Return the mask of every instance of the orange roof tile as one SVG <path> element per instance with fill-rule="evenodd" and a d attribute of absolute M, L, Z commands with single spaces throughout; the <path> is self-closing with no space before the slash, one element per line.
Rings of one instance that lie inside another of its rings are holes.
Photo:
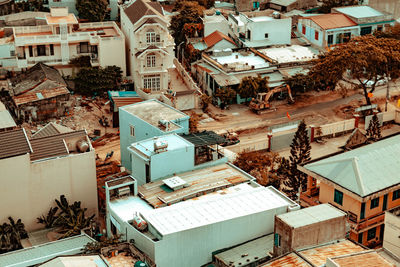
<path fill-rule="evenodd" d="M 205 37 L 204 36 L 204 41 L 208 48 L 212 47 L 213 46 L 219 42 L 224 39 L 230 42 L 235 45 L 236 45 L 234 41 L 231 38 L 224 34 L 218 31 L 214 31 L 214 32 Z"/>
<path fill-rule="evenodd" d="M 272 260 L 263 265 L 260 266 L 262 267 L 310 267 L 311 265 L 304 260 L 295 253 L 293 252 L 286 255 Z"/>
<path fill-rule="evenodd" d="M 328 29 L 341 28 L 348 27 L 357 26 L 357 24 L 345 15 L 343 14 L 330 13 L 332 14 L 327 14 L 308 17 L 305 19 L 310 19 L 318 25 L 323 29 L 327 30 Z"/>

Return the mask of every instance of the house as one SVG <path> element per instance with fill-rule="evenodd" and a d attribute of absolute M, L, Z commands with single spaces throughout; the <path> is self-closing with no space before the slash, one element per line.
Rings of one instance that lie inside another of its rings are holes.
<path fill-rule="evenodd" d="M 242 12 L 258 10 L 262 10 L 266 9 L 268 4 L 269 0 L 235 0 L 234 2 L 237 11 Z"/>
<path fill-rule="evenodd" d="M 64 80 L 58 71 L 54 68 L 42 63 L 38 63 L 28 70 L 11 79 L 11 87 L 9 90 L 10 100 L 7 104 L 11 111 L 16 114 L 16 118 L 21 121 L 44 121 L 50 118 L 56 118 L 64 115 L 68 113 L 71 106 L 70 97 L 70 93 Z"/>
<path fill-rule="evenodd" d="M 189 38 L 192 40 L 189 45 L 193 46 L 191 48 L 196 50 L 209 52 L 211 51 L 218 50 L 218 51 L 237 48 L 237 46 L 235 42 L 228 36 L 217 30 L 203 38 Z"/>
<path fill-rule="evenodd" d="M 168 69 L 173 67 L 174 51 L 174 41 L 168 30 L 169 22 L 164 16 L 162 6 L 157 2 L 152 2 L 145 0 L 135 0 L 127 3 L 121 6 L 121 28 L 126 37 L 126 46 L 128 70 L 128 76 L 134 77 L 135 89 L 142 98 L 147 99 L 154 98 L 154 96 L 168 89 L 169 78 L 168 73 Z"/>
<path fill-rule="evenodd" d="M 216 31 L 218 31 L 222 33 L 223 34 L 228 35 L 229 31 L 229 29 L 228 20 L 223 16 L 219 10 L 217 10 L 211 15 L 204 14 L 204 18 L 202 18 L 204 27 L 204 36 L 207 36 Z"/>
<path fill-rule="evenodd" d="M 276 45 L 289 45 L 291 42 L 291 18 L 288 18 L 276 11 L 270 10 L 266 10 L 262 11 L 246 12 L 241 12 L 237 15 L 233 14 L 229 14 L 228 19 L 228 23 L 233 34 L 232 38 L 233 38 L 244 47 L 262 47 Z"/>
<path fill-rule="evenodd" d="M 274 231 L 274 243 L 273 252 L 274 256 L 280 256 L 299 249 L 322 244 L 336 240 L 344 239 L 346 235 L 346 213 L 328 204 L 323 204 L 311 207 L 285 214 L 277 215 L 275 218 Z"/>
<path fill-rule="evenodd" d="M 270 0 L 268 6 L 269 4 L 269 8 L 282 12 L 289 12 L 296 9 L 307 9 L 318 6 L 317 5 L 317 0 Z"/>
<path fill-rule="evenodd" d="M 189 116 L 184 113 L 173 108 L 155 99 L 145 101 L 125 106 L 119 108 L 120 138 L 121 162 L 123 166 L 129 170 L 131 169 L 130 156 L 127 148 L 133 143 L 154 137 L 165 135 L 171 133 L 180 133 L 189 134 Z"/>
<path fill-rule="evenodd" d="M 332 13 L 328 14 L 300 17 L 298 20 L 298 24 L 297 29 L 300 35 L 304 37 L 313 44 L 319 47 L 323 48 L 332 46 L 340 44 L 348 41 L 355 36 L 359 36 L 359 26 L 352 20 L 347 16 L 343 14 L 339 13 Z"/>
<path fill-rule="evenodd" d="M 222 249 L 239 245 L 247 241 L 273 233 L 273 219 L 275 215 L 286 213 L 299 208 L 297 204 L 272 187 L 264 187 L 255 183 L 252 177 L 231 164 L 224 163 L 218 165 L 176 174 L 172 177 L 138 186 L 136 180 L 129 176 L 106 182 L 107 208 L 107 234 L 113 234 L 124 233 L 123 238 L 133 243 L 139 249 L 145 253 L 160 267 L 171 266 L 171 261 L 176 267 L 197 266 L 203 266 L 212 261 L 212 256 Z"/>
<path fill-rule="evenodd" d="M 7 188 L 0 196 L 0 208 L 1 212 L 0 221 L 5 221 L 9 215 L 16 219 L 20 218 L 25 225 L 27 232 L 43 227 L 37 223 L 37 217 L 47 213 L 50 207 L 55 205 L 54 200 L 64 194 L 70 202 L 81 201 L 83 207 L 87 208 L 88 214 L 97 214 L 97 198 L 96 181 L 95 152 L 90 143 L 87 133 L 83 130 L 55 134 L 48 128 L 39 135 L 33 137 L 29 140 L 24 129 L 18 129 L 0 132 L 0 165 L 3 188 Z"/>
<path fill-rule="evenodd" d="M 400 205 L 400 174 L 399 170 L 400 162 L 399 154 L 400 150 L 400 134 L 356 149 L 313 162 L 299 167 L 301 171 L 308 175 L 307 191 L 301 194 L 302 205 L 315 205 L 319 203 L 328 203 L 346 212 L 351 227 L 349 236 L 353 240 L 367 246 L 374 246 L 383 242 L 385 211 Z"/>
<path fill-rule="evenodd" d="M 380 253 L 384 257 L 389 259 L 393 259 L 397 262 L 397 266 L 400 266 L 400 249 L 398 245 L 400 237 L 400 206 L 392 209 L 385 212 L 385 220 L 384 225 L 385 225 L 383 241 L 383 247 Z"/>
<path fill-rule="evenodd" d="M 364 36 L 362 35 L 371 34 L 375 31 L 384 31 L 386 27 L 395 25 L 395 20 L 391 14 L 383 11 L 379 11 L 369 6 L 363 5 L 358 6 L 342 7 L 333 8 L 331 12 L 334 13 L 338 13 L 343 14 L 347 16 L 359 26 L 359 35 Z"/>
<path fill-rule="evenodd" d="M 130 105 L 136 103 L 141 102 L 142 100 L 135 91 L 108 91 L 108 95 L 110 102 L 110 111 L 112 111 L 113 115 L 112 119 L 114 128 L 119 127 L 119 111 L 118 113 L 119 108 L 126 105 Z"/>
<path fill-rule="evenodd" d="M 45 2 L 43 6 L 48 8 L 61 7 L 68 7 L 71 13 L 75 14 L 74 15 L 79 17 L 79 13 L 76 8 L 76 4 L 77 0 L 48 0 Z M 108 1 L 107 1 L 109 6 L 108 11 L 110 12 L 109 17 L 112 20 L 116 20 L 118 16 L 119 7 L 118 5 L 118 1 L 116 0 L 110 0 Z"/>
<path fill-rule="evenodd" d="M 46 25 L 21 27 L 10 27 L 4 29 L 4 36 L 0 39 L 2 44 L 0 54 L 2 66 L 8 70 L 20 70 L 29 68 L 40 62 L 46 62 L 47 65 L 57 68 L 65 75 L 71 75 L 73 67 L 69 62 L 74 58 L 85 56 L 89 56 L 92 67 L 103 67 L 115 65 L 121 68 L 124 76 L 126 72 L 125 55 L 125 37 L 115 22 L 78 23 L 74 14 L 68 13 L 68 8 L 59 8 L 51 8 L 50 13 L 45 16 Z"/>

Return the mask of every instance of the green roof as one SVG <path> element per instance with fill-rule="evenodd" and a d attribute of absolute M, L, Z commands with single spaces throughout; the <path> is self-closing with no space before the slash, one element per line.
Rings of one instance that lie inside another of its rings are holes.
<path fill-rule="evenodd" d="M 400 183 L 400 134 L 360 148 L 305 165 L 304 168 L 317 174 L 362 197 L 364 197 Z"/>

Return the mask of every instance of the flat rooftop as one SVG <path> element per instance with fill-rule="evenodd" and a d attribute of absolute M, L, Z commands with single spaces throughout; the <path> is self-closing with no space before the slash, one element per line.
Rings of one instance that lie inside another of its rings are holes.
<path fill-rule="evenodd" d="M 189 117 L 189 116 L 165 104 L 153 99 L 149 100 L 122 107 L 120 109 L 124 110 L 129 113 L 139 118 L 157 128 L 163 131 L 167 132 L 166 128 L 159 124 L 160 120 L 165 120 L 169 122 L 176 120 L 185 118 Z M 170 122 L 168 131 L 176 130 L 181 127 Z"/>
<path fill-rule="evenodd" d="M 159 180 L 154 182 L 148 183 L 138 187 L 139 196 L 141 197 L 154 208 L 158 208 L 203 195 L 206 192 L 214 191 L 235 185 L 250 181 L 250 177 L 236 168 L 229 164 L 225 163 L 220 165 L 205 168 L 193 171 L 182 173 L 176 175 L 186 182 L 188 186 L 174 191 L 165 185 L 163 181 Z"/>
<path fill-rule="evenodd" d="M 335 10 L 346 15 L 351 16 L 355 18 L 364 18 L 371 17 L 384 16 L 385 14 L 369 6 L 363 6 L 355 6 L 345 7 L 335 8 Z"/>
<path fill-rule="evenodd" d="M 370 251 L 361 252 L 348 255 L 339 256 L 331 258 L 330 261 L 336 264 L 335 266 L 346 267 L 362 266 L 365 267 L 373 267 L 377 266 L 382 267 L 393 267 L 393 264 L 392 264 L 387 261 L 375 251 L 374 250 L 370 250 Z"/>
<path fill-rule="evenodd" d="M 361 252 L 365 250 L 364 248 L 346 239 L 325 245 L 320 245 L 315 247 L 298 251 L 301 256 L 305 258 L 315 266 L 323 266 L 326 262 L 327 258 L 330 258 L 342 255 L 345 255 L 358 252 Z"/>
<path fill-rule="evenodd" d="M 246 190 L 218 196 L 211 199 L 199 199 L 195 201 L 186 201 L 170 206 L 147 211 L 141 213 L 142 216 L 160 235 L 165 236 L 174 233 L 183 231 L 237 218 L 254 214 L 274 209 L 285 208 L 295 203 L 286 198 L 278 191 L 272 187 L 258 187 L 251 190 Z"/>
<path fill-rule="evenodd" d="M 284 214 L 276 216 L 292 227 L 297 228 L 333 219 L 335 218 L 346 217 L 347 214 L 329 204 L 323 204 L 315 206 L 299 210 Z"/>
<path fill-rule="evenodd" d="M 297 45 L 285 47 L 270 48 L 258 49 L 259 52 L 276 61 L 279 63 L 302 62 L 309 61 L 318 57 L 317 51 L 313 51 L 310 47 L 306 47 Z"/>
<path fill-rule="evenodd" d="M 171 134 L 167 135 L 161 136 L 156 139 L 152 138 L 141 141 L 134 143 L 130 146 L 128 147 L 132 150 L 137 151 L 141 154 L 146 156 L 149 157 L 156 154 L 154 147 L 154 142 L 166 142 L 168 145 L 166 149 L 167 151 L 171 151 L 191 147 L 195 146 L 194 145 L 185 139 L 175 134 Z"/>
<path fill-rule="evenodd" d="M 265 68 L 267 68 L 271 65 L 266 60 L 259 56 L 249 51 L 242 51 L 240 52 L 233 52 L 228 55 L 219 55 L 221 56 L 210 55 L 210 57 L 217 62 L 225 67 L 230 69 L 234 71 L 242 71 L 247 70 Z"/>
<path fill-rule="evenodd" d="M 71 13 L 66 16 L 56 16 L 46 15 L 46 20 L 48 25 L 55 24 L 60 24 L 64 23 L 69 24 L 77 24 L 78 22 L 74 14 Z"/>

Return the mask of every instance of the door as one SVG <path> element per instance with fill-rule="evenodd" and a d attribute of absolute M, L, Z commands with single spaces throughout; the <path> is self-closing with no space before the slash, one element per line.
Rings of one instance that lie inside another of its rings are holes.
<path fill-rule="evenodd" d="M 388 208 L 387 207 L 388 194 L 386 194 L 384 195 L 383 204 L 382 211 L 384 211 Z"/>
<path fill-rule="evenodd" d="M 365 202 L 361 203 L 361 208 L 360 219 L 364 219 L 365 217 L 365 203 L 363 203 Z"/>
<path fill-rule="evenodd" d="M 145 173 L 146 183 L 147 183 L 151 182 L 150 175 L 150 169 L 149 164 L 145 164 Z"/>
<path fill-rule="evenodd" d="M 384 232 L 384 228 L 385 226 L 383 223 L 380 228 L 380 233 L 379 240 L 382 241 L 383 241 Z"/>

